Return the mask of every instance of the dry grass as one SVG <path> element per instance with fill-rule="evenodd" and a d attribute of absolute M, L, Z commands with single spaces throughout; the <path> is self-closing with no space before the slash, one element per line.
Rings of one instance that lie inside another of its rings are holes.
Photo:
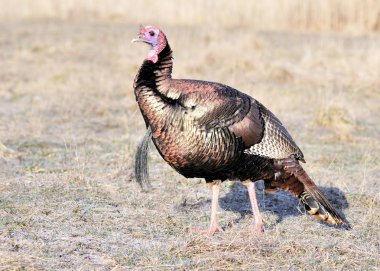
<path fill-rule="evenodd" d="M 171 25 L 222 25 L 226 27 L 247 27 L 251 29 L 285 31 L 303 30 L 324 31 L 342 31 L 354 33 L 366 33 L 380 30 L 380 2 L 372 0 L 321 0 L 317 1 L 307 0 L 285 0 L 247 1 L 241 0 L 237 1 L 221 0 L 216 1 L 192 0 L 170 0 L 164 1 L 144 0 L 140 1 L 120 0 L 100 0 L 96 1 L 90 0 L 0 0 L 0 18 L 11 19 L 44 19 L 48 18 L 73 19 L 97 19 L 119 21 L 133 23 Z"/>
<path fill-rule="evenodd" d="M 307 169 L 336 207 L 341 210 L 353 227 L 350 231 L 328 227 L 301 213 L 297 208 L 297 201 L 285 193 L 265 194 L 259 187 L 258 194 L 267 232 L 261 237 L 252 236 L 248 230 L 252 221 L 247 193 L 242 185 L 228 181 L 222 188 L 220 219 L 226 231 L 211 238 L 187 233 L 188 226 L 207 226 L 210 204 L 208 191 L 201 180 L 186 180 L 164 164 L 155 151 L 151 153 L 151 173 L 154 189 L 151 194 L 142 193 L 132 178 L 133 156 L 137 143 L 144 133 L 144 125 L 133 95 L 132 80 L 148 50 L 145 46 L 128 44 L 136 34 L 139 22 L 132 24 L 120 22 L 74 22 L 49 20 L 42 22 L 4 22 L 0 24 L 0 142 L 0 238 L 0 269 L 20 269 L 183 270 L 347 270 L 379 270 L 380 210 L 379 199 L 380 139 L 379 74 L 380 68 L 379 37 L 375 35 L 352 37 L 339 34 L 297 34 L 248 31 L 244 28 L 229 29 L 222 26 L 170 26 L 164 27 L 175 53 L 174 77 L 213 80 L 231 85 L 254 96 L 274 111 L 286 124 L 306 156 Z M 339 135 L 346 133 L 346 122 L 349 126 L 349 138 Z"/>

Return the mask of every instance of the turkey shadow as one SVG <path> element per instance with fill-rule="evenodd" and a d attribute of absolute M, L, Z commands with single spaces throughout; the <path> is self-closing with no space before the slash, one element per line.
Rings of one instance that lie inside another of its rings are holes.
<path fill-rule="evenodd" d="M 270 212 L 276 216 L 275 224 L 281 223 L 286 217 L 303 215 L 306 213 L 302 203 L 288 192 L 281 190 L 275 193 L 268 193 L 264 191 L 264 185 L 262 181 L 254 183 L 256 184 L 256 192 L 260 211 L 265 212 Z M 246 187 L 240 182 L 235 182 L 227 193 L 219 199 L 220 207 L 224 210 L 240 213 L 240 217 L 234 220 L 234 223 L 237 223 L 247 215 L 252 215 L 250 201 Z M 351 228 L 345 216 L 341 211 L 349 207 L 347 200 L 343 191 L 335 187 L 319 187 L 322 192 L 331 203 L 337 210 L 347 224 L 345 228 Z M 322 223 L 328 225 L 330 224 Z"/>

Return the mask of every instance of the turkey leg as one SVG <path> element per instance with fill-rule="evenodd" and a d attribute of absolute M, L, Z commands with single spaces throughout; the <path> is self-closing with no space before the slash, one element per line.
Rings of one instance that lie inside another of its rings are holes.
<path fill-rule="evenodd" d="M 218 224 L 217 214 L 219 205 L 219 194 L 221 181 L 214 181 L 212 185 L 212 200 L 211 213 L 210 226 L 208 232 L 209 235 L 213 235 L 214 233 L 218 231 L 222 231 L 221 227 Z"/>
<path fill-rule="evenodd" d="M 249 180 L 247 181 L 245 181 L 244 184 L 247 188 L 248 190 L 252 211 L 254 217 L 253 232 L 256 233 L 261 234 L 263 231 L 263 222 L 262 217 L 259 210 L 257 201 L 255 187 L 255 183 Z"/>
<path fill-rule="evenodd" d="M 219 180 L 218 180 L 211 183 L 210 184 L 212 191 L 211 215 L 210 220 L 210 225 L 208 229 L 206 229 L 190 228 L 190 232 L 207 232 L 208 235 L 212 235 L 216 232 L 221 231 L 223 231 L 221 227 L 219 226 L 218 221 L 217 215 L 219 204 L 219 194 L 221 181 Z"/>

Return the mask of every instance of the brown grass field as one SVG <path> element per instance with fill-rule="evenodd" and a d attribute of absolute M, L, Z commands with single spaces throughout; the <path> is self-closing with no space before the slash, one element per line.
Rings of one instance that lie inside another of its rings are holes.
<path fill-rule="evenodd" d="M 258 2 L 237 2 L 229 7 L 216 6 L 216 2 L 206 1 L 204 11 L 201 1 L 176 6 L 174 1 L 164 2 L 170 13 L 158 8 L 158 1 L 102 1 L 97 5 L 92 1 L 76 1 L 26 1 L 17 7 L 18 2 L 1 0 L 0 8 L 0 270 L 352 270 L 380 270 L 380 36 L 375 22 L 379 17 L 380 5 L 373 1 L 278 1 L 268 1 L 267 6 Z M 150 173 L 154 190 L 150 193 L 143 193 L 134 180 L 133 163 L 136 146 L 146 130 L 133 93 L 133 79 L 148 51 L 146 46 L 129 42 L 137 33 L 139 24 L 157 24 L 165 31 L 174 52 L 174 78 L 200 79 L 225 83 L 251 95 L 266 105 L 281 119 L 305 154 L 307 162 L 305 167 L 326 195 L 351 224 L 351 230 L 329 227 L 304 214 L 297 201 L 285 192 L 265 194 L 260 183 L 257 192 L 265 224 L 265 233 L 259 237 L 249 232 L 252 219 L 247 192 L 240 183 L 224 182 L 220 199 L 220 221 L 225 231 L 211 237 L 187 232 L 188 226 L 208 226 L 211 194 L 201 179 L 185 179 L 164 163 L 153 147 L 150 153 Z M 333 12 L 338 5 L 341 19 L 337 19 Z M 314 2 L 318 2 L 323 9 L 314 11 Z M 274 19 L 282 10 L 287 15 Z M 254 14 L 261 16 L 261 24 L 254 18 Z M 291 10 L 298 3 L 301 9 Z"/>

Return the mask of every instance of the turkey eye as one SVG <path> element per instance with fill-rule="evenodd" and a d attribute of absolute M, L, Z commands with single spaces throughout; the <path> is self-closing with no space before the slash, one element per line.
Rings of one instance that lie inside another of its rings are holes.
<path fill-rule="evenodd" d="M 150 36 L 154 36 L 155 35 L 154 31 L 149 31 Z"/>

